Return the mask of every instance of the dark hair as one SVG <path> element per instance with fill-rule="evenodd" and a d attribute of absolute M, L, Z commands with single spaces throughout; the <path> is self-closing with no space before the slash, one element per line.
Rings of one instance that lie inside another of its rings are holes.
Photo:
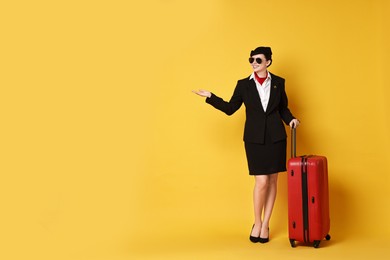
<path fill-rule="evenodd" d="M 250 57 L 255 56 L 253 55 L 263 54 L 267 60 L 270 60 L 271 62 L 268 66 L 272 65 L 272 52 L 270 47 L 266 47 L 260 46 L 262 47 L 257 47 L 256 49 L 251 51 L 250 53 Z"/>

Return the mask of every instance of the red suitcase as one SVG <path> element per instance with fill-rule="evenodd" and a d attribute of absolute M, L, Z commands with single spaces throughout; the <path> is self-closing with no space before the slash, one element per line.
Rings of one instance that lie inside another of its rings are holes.
<path fill-rule="evenodd" d="M 292 247 L 296 246 L 295 240 L 306 243 L 313 243 L 314 247 L 318 248 L 320 243 L 323 239 L 330 240 L 329 232 L 330 228 L 329 207 L 328 173 L 327 164 L 327 158 L 323 156 L 313 155 L 296 157 L 296 131 L 294 128 L 292 131 L 291 159 L 288 160 L 288 165 L 287 169 L 288 177 L 288 215 L 289 223 L 288 223 L 290 243 Z"/>

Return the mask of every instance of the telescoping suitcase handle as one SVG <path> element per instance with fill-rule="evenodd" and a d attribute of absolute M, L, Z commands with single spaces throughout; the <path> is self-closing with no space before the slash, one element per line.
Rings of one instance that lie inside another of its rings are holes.
<path fill-rule="evenodd" d="M 291 158 L 297 157 L 296 156 L 296 129 L 295 124 L 291 129 Z"/>

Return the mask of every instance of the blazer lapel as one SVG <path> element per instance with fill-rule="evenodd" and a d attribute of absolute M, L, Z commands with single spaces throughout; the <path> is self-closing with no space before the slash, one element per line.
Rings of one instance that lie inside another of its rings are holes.
<path fill-rule="evenodd" d="M 273 105 L 275 100 L 277 96 L 278 91 L 278 87 L 277 80 L 276 81 L 274 76 L 273 78 L 271 73 L 271 79 L 270 92 L 270 96 L 266 111 L 268 113 L 270 111 L 272 111 L 272 105 Z"/>
<path fill-rule="evenodd" d="M 265 112 L 264 111 L 261 101 L 260 95 L 257 89 L 256 84 L 254 80 L 255 79 L 250 79 L 249 82 L 250 97 L 252 98 L 253 103 L 255 103 L 257 107 L 260 107 L 261 111 Z"/>

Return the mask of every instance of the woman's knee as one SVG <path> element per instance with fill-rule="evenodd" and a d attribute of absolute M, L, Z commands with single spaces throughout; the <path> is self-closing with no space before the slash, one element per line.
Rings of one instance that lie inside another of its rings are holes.
<path fill-rule="evenodd" d="M 268 175 L 256 175 L 255 178 L 255 188 L 260 189 L 266 188 L 268 187 L 270 183 L 270 179 Z"/>

